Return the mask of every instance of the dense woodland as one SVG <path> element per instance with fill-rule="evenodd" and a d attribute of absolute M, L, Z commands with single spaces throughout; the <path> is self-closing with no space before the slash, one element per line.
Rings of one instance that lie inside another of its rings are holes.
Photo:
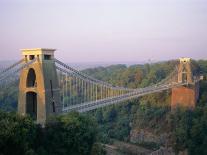
<path fill-rule="evenodd" d="M 0 112 L 0 154 L 3 155 L 70 155 L 86 155 L 91 154 L 98 155 L 103 153 L 103 151 L 98 143 L 96 143 L 97 133 L 97 125 L 94 120 L 86 116 L 81 115 L 77 113 L 71 113 L 67 115 L 59 117 L 53 119 L 52 123 L 47 123 L 44 128 L 34 123 L 34 121 L 29 117 L 24 117 L 11 113 Z"/>
<path fill-rule="evenodd" d="M 165 92 L 148 95 L 135 100 L 131 100 L 120 104 L 98 109 L 89 113 L 85 114 L 72 113 L 63 117 L 53 118 L 55 123 L 50 123 L 43 129 L 34 123 L 30 117 L 23 117 L 19 116 L 14 113 L 10 113 L 0 112 L 0 154 L 4 155 L 9 154 L 67 154 L 75 155 L 94 154 L 104 154 L 101 143 L 107 143 L 111 144 L 116 139 L 130 143 L 130 132 L 134 129 L 141 129 L 149 131 L 156 135 L 163 133 L 168 133 L 168 140 L 167 145 L 173 148 L 175 152 L 187 150 L 191 155 L 203 155 L 207 154 L 207 81 L 205 80 L 200 82 L 200 97 L 197 106 L 193 112 L 185 109 L 179 108 L 172 112 L 170 109 L 170 90 Z M 122 65 L 115 65 L 107 67 L 101 67 L 84 70 L 84 72 L 96 78 L 113 84 L 132 88 L 143 87 L 157 83 L 168 75 L 175 67 L 177 61 L 169 61 L 150 64 L 128 66 Z M 17 95 L 17 85 L 13 84 L 10 88 L 0 90 L 0 108 L 6 111 L 16 111 L 17 103 L 16 99 Z M 207 76 L 207 61 L 193 61 L 195 71 Z M 166 146 L 166 141 L 158 143 L 138 143 L 136 144 L 156 150 L 161 146 Z M 15 148 L 19 148 L 17 152 Z"/>

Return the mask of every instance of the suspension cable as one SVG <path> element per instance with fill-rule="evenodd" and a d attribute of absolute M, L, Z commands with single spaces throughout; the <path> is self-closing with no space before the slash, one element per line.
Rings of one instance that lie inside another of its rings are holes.
<path fill-rule="evenodd" d="M 31 61 L 24 64 L 17 69 L 15 69 L 15 70 L 0 78 L 0 82 L 1 82 L 6 79 L 10 76 L 15 74 L 23 69 L 27 67 L 33 63 L 38 59 L 36 58 Z"/>
<path fill-rule="evenodd" d="M 0 72 L 0 76 L 6 72 L 12 69 L 20 64 L 25 60 L 23 59 L 22 59 L 17 62 L 13 64 L 9 67 Z"/>

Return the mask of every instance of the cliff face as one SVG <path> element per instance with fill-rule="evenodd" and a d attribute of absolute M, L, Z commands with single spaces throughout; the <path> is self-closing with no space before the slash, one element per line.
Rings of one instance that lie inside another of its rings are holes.
<path fill-rule="evenodd" d="M 146 130 L 142 129 L 134 129 L 132 130 L 131 130 L 130 134 L 130 138 L 129 138 L 131 143 L 136 143 L 140 144 L 145 143 L 157 144 L 158 146 L 162 145 L 163 146 L 168 146 L 170 138 L 170 134 L 166 133 L 159 134 L 155 134 Z"/>
<path fill-rule="evenodd" d="M 143 147 L 135 145 L 130 143 L 114 140 L 113 144 L 109 145 L 110 144 L 105 144 L 106 155 L 148 155 L 152 153 L 153 151 L 154 150 L 147 149 Z"/>
<path fill-rule="evenodd" d="M 154 134 L 143 129 L 133 129 L 132 131 L 131 129 L 130 136 L 130 142 L 135 143 L 148 143 L 146 142 L 153 143 L 160 143 L 158 144 L 163 143 L 160 141 L 163 141 L 163 137 L 162 139 L 161 136 L 154 135 Z"/>
<path fill-rule="evenodd" d="M 150 154 L 151 155 L 175 155 L 174 150 L 173 152 L 172 148 L 168 148 L 162 147 L 160 149 L 155 151 Z M 179 155 L 180 155 L 180 154 L 179 153 Z"/>
<path fill-rule="evenodd" d="M 130 132 L 130 141 L 131 143 L 146 144 L 156 144 L 161 147 L 157 148 L 159 149 L 153 148 L 151 145 L 151 149 L 156 151 L 151 152 L 150 155 L 175 155 L 175 153 L 171 146 L 170 148 L 169 145 L 168 147 L 170 136 L 170 135 L 166 133 L 163 133 L 159 135 L 156 135 L 150 132 L 143 129 L 139 129 L 135 130 L 135 129 Z M 188 155 L 187 150 L 186 150 L 178 152 L 178 155 Z"/>

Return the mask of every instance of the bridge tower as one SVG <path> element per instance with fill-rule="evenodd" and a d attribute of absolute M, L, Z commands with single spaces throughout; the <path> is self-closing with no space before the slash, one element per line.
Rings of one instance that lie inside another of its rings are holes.
<path fill-rule="evenodd" d="M 18 103 L 18 113 L 24 115 L 28 114 L 34 118 L 38 124 L 44 125 L 50 116 L 56 115 L 61 112 L 61 106 L 58 79 L 54 59 L 54 53 L 55 49 L 46 49 L 38 48 L 36 49 L 23 49 L 22 54 L 24 58 L 25 63 L 29 62 L 35 59 L 34 63 L 23 69 L 20 74 L 19 92 Z"/>
<path fill-rule="evenodd" d="M 183 107 L 189 109 L 194 109 L 196 102 L 198 98 L 199 92 L 199 86 L 198 82 L 194 81 L 193 71 L 192 70 L 191 63 L 191 59 L 189 58 L 181 58 L 179 59 L 178 72 L 178 76 L 177 82 L 182 83 L 182 82 L 186 82 L 188 86 L 184 86 L 172 88 L 171 105 L 171 109 L 175 109 L 177 107 Z"/>

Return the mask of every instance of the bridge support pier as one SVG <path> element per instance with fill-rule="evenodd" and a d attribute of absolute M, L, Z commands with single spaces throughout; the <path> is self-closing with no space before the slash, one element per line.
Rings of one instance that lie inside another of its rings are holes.
<path fill-rule="evenodd" d="M 34 62 L 27 67 L 22 69 L 20 76 L 19 90 L 18 107 L 18 113 L 22 115 L 26 115 L 27 114 L 31 116 L 39 124 L 44 125 L 50 116 L 56 115 L 62 112 L 62 108 L 60 100 L 60 91 L 59 87 L 57 74 L 54 59 L 54 49 L 43 49 L 25 49 L 21 51 L 23 55 L 26 63 L 34 60 Z"/>
<path fill-rule="evenodd" d="M 180 63 L 178 66 L 178 79 L 177 79 L 179 83 L 188 83 L 188 85 L 186 86 L 184 86 L 172 88 L 171 103 L 171 108 L 172 110 L 178 107 L 181 107 L 193 110 L 195 108 L 197 100 L 199 96 L 199 82 L 194 81 L 192 71 L 191 63 L 191 59 L 189 58 L 180 58 Z"/>

